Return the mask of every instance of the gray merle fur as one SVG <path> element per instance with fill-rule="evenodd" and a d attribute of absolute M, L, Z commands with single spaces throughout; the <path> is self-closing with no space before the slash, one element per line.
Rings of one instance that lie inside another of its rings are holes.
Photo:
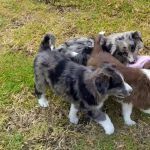
<path fill-rule="evenodd" d="M 68 101 L 75 105 L 75 107 L 81 110 L 91 111 L 93 115 L 94 114 L 102 114 L 102 119 L 100 116 L 92 115 L 94 120 L 99 121 L 105 120 L 105 116 L 106 114 L 102 112 L 100 108 L 101 108 L 104 101 L 111 95 L 118 96 L 122 95 L 123 97 L 129 95 L 129 93 L 126 88 L 122 77 L 118 71 L 110 64 L 105 64 L 95 70 L 95 69 L 78 64 L 74 62 L 68 57 L 64 54 L 57 51 L 51 51 L 51 47 L 50 43 L 55 44 L 51 40 L 52 34 L 46 34 L 41 42 L 40 49 L 34 61 L 34 65 L 35 87 L 35 92 L 39 100 L 40 104 L 44 102 L 43 107 L 46 107 L 45 102 L 46 101 L 45 94 L 45 90 L 46 84 L 54 90 L 56 94 L 64 96 Z M 120 83 L 116 87 L 115 82 L 120 81 Z"/>

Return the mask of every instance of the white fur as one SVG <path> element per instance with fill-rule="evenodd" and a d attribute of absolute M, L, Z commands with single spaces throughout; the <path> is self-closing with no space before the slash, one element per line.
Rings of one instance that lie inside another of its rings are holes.
<path fill-rule="evenodd" d="M 51 45 L 51 51 L 55 50 L 54 49 L 54 45 Z"/>
<path fill-rule="evenodd" d="M 143 109 L 140 110 L 145 113 L 150 114 L 150 109 L 145 110 Z"/>
<path fill-rule="evenodd" d="M 47 100 L 44 95 L 43 96 L 42 94 L 40 99 L 38 99 L 38 103 L 39 103 L 41 107 L 48 107 L 49 105 Z"/>
<path fill-rule="evenodd" d="M 122 103 L 122 112 L 125 124 L 131 126 L 131 125 L 135 125 L 137 123 L 131 119 L 131 115 L 133 106 L 132 103 Z"/>
<path fill-rule="evenodd" d="M 79 54 L 75 52 L 71 52 L 71 56 L 73 56 L 74 57 L 75 56 Z"/>
<path fill-rule="evenodd" d="M 114 127 L 108 115 L 106 113 L 106 119 L 103 121 L 99 121 L 99 123 L 104 129 L 106 134 L 110 135 L 114 133 Z"/>
<path fill-rule="evenodd" d="M 134 62 L 135 60 L 133 56 L 133 53 L 128 53 L 128 59 L 130 63 Z"/>
<path fill-rule="evenodd" d="M 105 33 L 105 31 L 103 31 L 99 32 L 100 35 L 104 35 Z"/>
<path fill-rule="evenodd" d="M 146 75 L 149 80 L 150 80 L 150 70 L 148 69 L 142 69 L 143 73 Z"/>
<path fill-rule="evenodd" d="M 125 82 L 124 83 L 125 87 L 127 91 L 132 92 L 133 90 L 131 86 Z"/>
<path fill-rule="evenodd" d="M 112 45 L 111 52 L 110 51 L 111 55 L 113 55 L 116 50 L 116 45 Z"/>
<path fill-rule="evenodd" d="M 68 117 L 69 117 L 70 122 L 74 124 L 78 124 L 79 118 L 78 120 L 77 114 L 78 110 L 75 106 L 74 104 L 71 104 L 69 115 Z"/>
<path fill-rule="evenodd" d="M 123 78 L 122 74 L 119 73 L 123 81 L 125 87 L 128 92 L 132 92 L 133 90 L 131 86 L 127 83 L 124 81 L 124 76 Z"/>

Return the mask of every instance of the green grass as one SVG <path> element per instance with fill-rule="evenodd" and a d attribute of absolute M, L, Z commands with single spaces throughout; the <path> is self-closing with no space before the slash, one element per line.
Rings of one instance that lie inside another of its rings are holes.
<path fill-rule="evenodd" d="M 16 149 L 20 150 L 19 149 L 21 146 L 23 142 L 23 136 L 21 134 L 17 133 L 13 133 L 13 134 L 10 135 L 10 134 L 6 136 L 7 135 L 3 136 L 6 138 L 2 140 L 4 140 L 4 144 L 5 148 L 9 150 L 15 149 L 18 150 Z"/>
<path fill-rule="evenodd" d="M 115 134 L 110 136 L 104 135 L 104 130 L 95 123 L 91 121 L 89 122 L 85 121 L 84 116 L 81 115 L 80 123 L 76 126 L 70 124 L 67 118 L 69 107 L 67 103 L 63 101 L 61 97 L 55 96 L 52 91 L 48 91 L 48 97 L 50 100 L 50 106 L 47 110 L 39 107 L 33 93 L 34 93 L 33 60 L 39 46 L 42 37 L 45 33 L 50 31 L 56 34 L 57 40 L 57 45 L 69 38 L 83 36 L 89 36 L 97 34 L 99 31 L 103 30 L 107 33 L 126 31 L 133 30 L 137 30 L 142 32 L 144 44 L 150 48 L 150 42 L 149 38 L 150 32 L 149 25 L 150 11 L 149 13 L 150 2 L 147 0 L 126 1 L 128 0 L 97 0 L 93 1 L 89 0 L 81 0 L 74 1 L 64 0 L 56 1 L 54 5 L 50 4 L 46 5 L 43 1 L 33 0 L 0 0 L 0 72 L 0 149 L 5 150 L 25 150 L 29 149 L 40 150 L 66 149 L 85 150 L 129 150 L 140 149 L 149 150 L 150 146 L 150 116 L 135 110 L 132 116 L 132 118 L 138 122 L 138 125 L 134 127 L 127 127 L 123 124 L 123 120 L 120 114 L 120 105 L 113 102 L 110 107 L 108 104 L 108 113 L 111 117 L 116 129 Z M 150 54 L 149 50 L 144 49 L 141 53 L 146 54 Z M 107 104 L 112 102 L 110 100 Z"/>

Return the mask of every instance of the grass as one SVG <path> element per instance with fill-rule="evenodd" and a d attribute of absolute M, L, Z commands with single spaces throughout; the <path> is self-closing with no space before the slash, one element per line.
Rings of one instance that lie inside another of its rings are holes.
<path fill-rule="evenodd" d="M 131 117 L 139 123 L 133 127 L 126 127 L 123 123 L 119 104 L 109 101 L 107 103 L 113 103 L 108 105 L 108 113 L 111 117 L 114 123 L 116 130 L 115 134 L 110 136 L 104 135 L 103 129 L 93 122 L 81 115 L 80 121 L 77 126 L 70 124 L 67 118 L 69 106 L 68 103 L 64 102 L 61 97 L 54 95 L 52 91 L 47 92 L 50 100 L 50 106 L 47 110 L 39 107 L 33 93 L 34 93 L 33 62 L 34 57 L 38 49 L 39 44 L 42 37 L 45 33 L 50 31 L 56 34 L 57 40 L 57 45 L 69 38 L 81 36 L 89 36 L 97 34 L 99 31 L 103 30 L 108 33 L 132 30 L 137 30 L 142 32 L 144 42 L 145 46 L 150 47 L 150 41 L 149 37 L 150 33 L 149 25 L 150 11 L 149 12 L 150 2 L 147 0 L 126 1 L 120 0 L 88 0 L 74 1 L 64 0 L 56 1 L 54 5 L 50 4 L 46 4 L 42 1 L 36 0 L 0 0 L 0 56 L 0 140 L 0 149 L 5 150 L 26 150 L 30 149 L 39 150 L 67 149 L 76 150 L 132 150 L 136 149 L 150 150 L 150 116 L 135 110 Z M 150 54 L 148 50 L 144 48 L 142 54 Z"/>

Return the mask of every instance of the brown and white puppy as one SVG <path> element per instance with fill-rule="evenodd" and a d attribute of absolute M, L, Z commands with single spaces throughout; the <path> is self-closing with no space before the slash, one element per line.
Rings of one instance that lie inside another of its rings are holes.
<path fill-rule="evenodd" d="M 119 62 L 118 60 L 108 53 L 104 52 L 101 48 L 99 44 L 99 40 L 100 38 L 98 35 L 95 46 L 91 55 L 91 57 L 88 62 L 88 65 L 93 66 L 96 68 L 103 63 L 107 61 L 108 62 L 113 64 L 117 67 L 115 68 L 120 71 L 124 77 L 126 82 L 130 84 L 133 89 L 133 91 L 131 95 L 123 100 L 124 101 L 120 101 L 122 104 L 122 111 L 124 120 L 126 125 L 131 125 L 135 124 L 135 121 L 131 120 L 131 115 L 133 106 L 140 109 L 141 110 L 146 113 L 150 114 L 150 70 L 148 69 L 139 69 L 127 67 Z"/>
<path fill-rule="evenodd" d="M 45 85 L 47 84 L 54 90 L 56 94 L 64 96 L 71 104 L 69 115 L 70 122 L 77 124 L 78 122 L 77 112 L 80 110 L 86 111 L 88 115 L 98 123 L 104 128 L 106 134 L 112 134 L 114 131 L 114 127 L 109 117 L 106 113 L 102 112 L 101 108 L 105 100 L 111 95 L 118 97 L 122 97 L 129 96 L 132 89 L 124 80 L 121 74 L 114 68 L 109 64 L 104 64 L 96 69 L 80 65 L 74 62 L 64 55 L 56 51 L 51 51 L 51 47 L 53 47 L 53 41 L 52 34 L 46 34 L 42 40 L 39 52 L 36 57 L 34 61 L 35 88 L 35 92 L 38 98 L 39 104 L 43 107 L 48 107 L 48 102 L 45 96 Z"/>

